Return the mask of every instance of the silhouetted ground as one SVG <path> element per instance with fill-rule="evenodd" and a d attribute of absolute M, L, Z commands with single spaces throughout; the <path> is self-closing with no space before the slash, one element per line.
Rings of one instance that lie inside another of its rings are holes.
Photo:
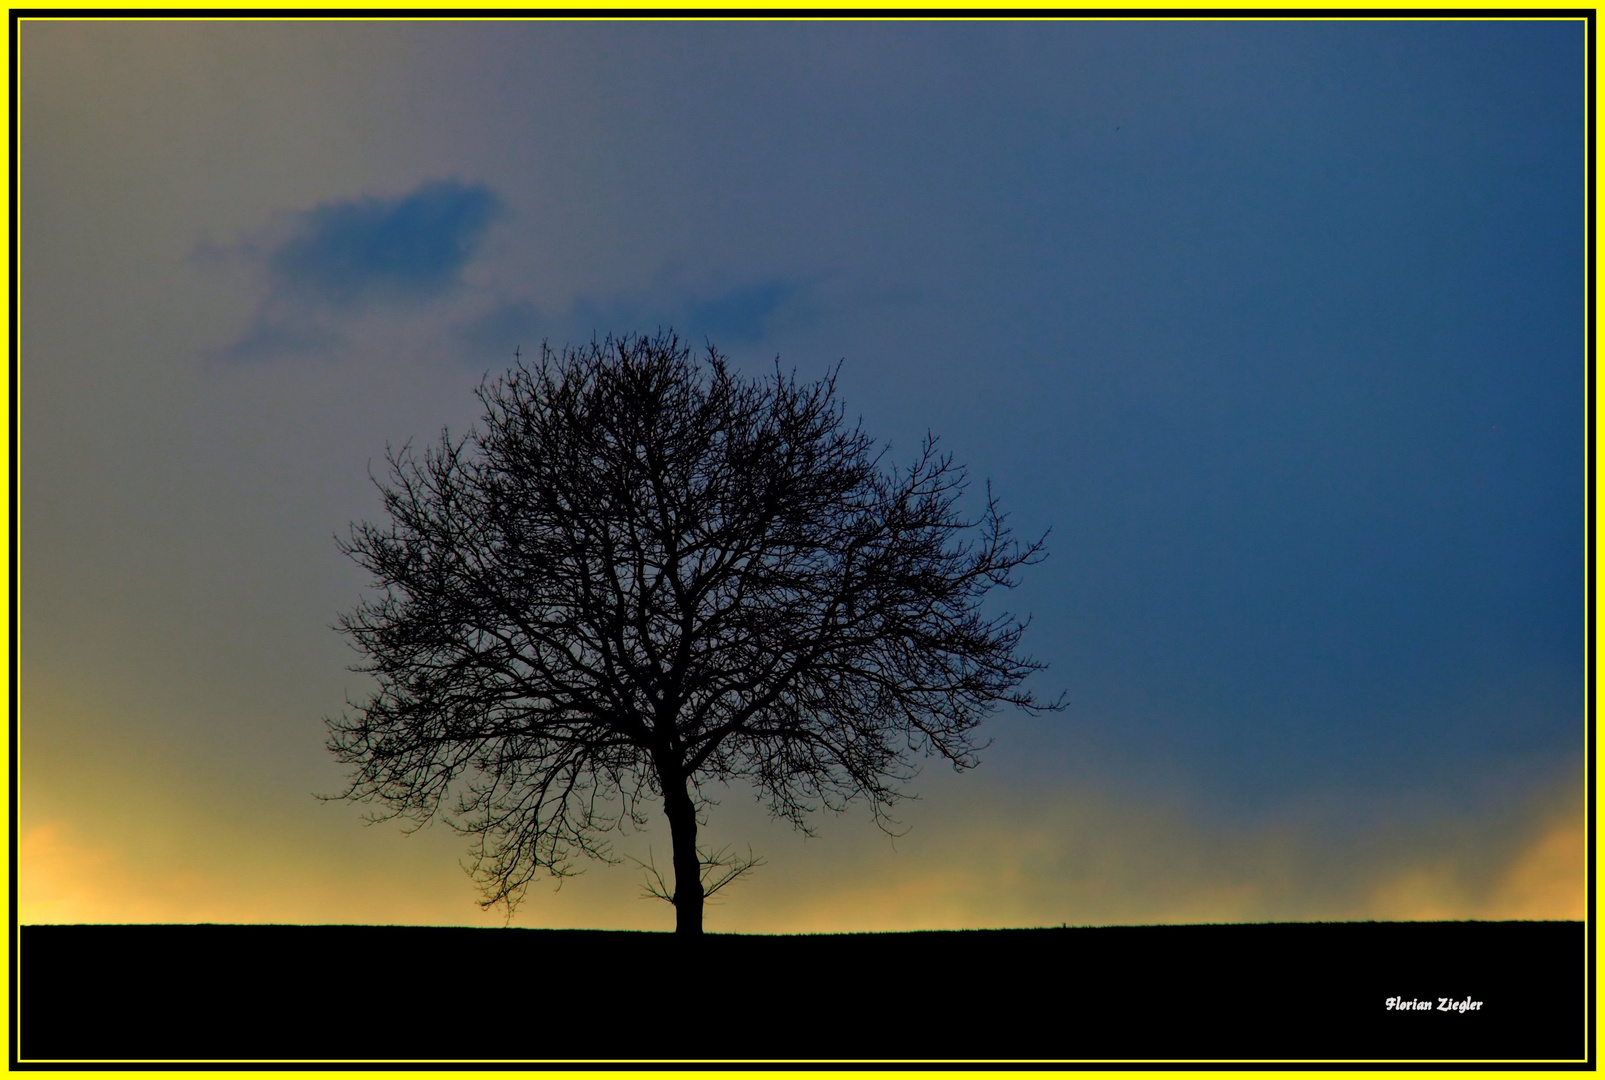
<path fill-rule="evenodd" d="M 1586 941 L 1582 922 L 1277 924 L 1092 928 L 806 936 L 709 935 L 692 947 L 668 934 L 507 929 L 314 926 L 27 926 L 20 931 L 20 1060 L 55 1059 L 579 1060 L 594 1059 L 966 1060 L 1269 1059 L 1493 1060 L 1580 1059 L 1593 1048 L 1585 1017 Z M 1439 998 L 1482 1003 L 1464 1011 L 1440 1011 Z M 1419 1010 L 1387 1009 L 1390 996 L 1428 1004 Z"/>

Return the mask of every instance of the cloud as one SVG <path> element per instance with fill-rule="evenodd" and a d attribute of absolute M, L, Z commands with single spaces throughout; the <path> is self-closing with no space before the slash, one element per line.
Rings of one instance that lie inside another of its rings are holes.
<path fill-rule="evenodd" d="M 1020 926 L 1279 921 L 1583 918 L 1587 899 L 1586 801 L 1581 761 L 1573 759 L 1542 773 L 1513 772 L 1472 801 L 1411 796 L 1363 808 L 1345 791 L 1318 792 L 1263 818 L 1223 816 L 1172 785 L 1140 786 L 1114 777 L 1048 784 L 1015 775 L 928 770 L 919 780 L 920 797 L 897 808 L 908 830 L 894 842 L 878 830 L 862 807 L 843 817 L 817 815 L 820 836 L 805 840 L 737 785 L 722 793 L 699 837 L 708 848 L 751 846 L 768 864 L 718 897 L 708 925 L 719 932 L 778 933 Z M 406 922 L 497 926 L 504 915 L 479 910 L 472 884 L 460 868 L 466 840 L 446 827 L 405 834 L 393 824 L 362 828 L 360 807 L 316 802 L 308 792 L 339 787 L 336 769 L 254 776 L 216 768 L 220 762 L 141 748 L 150 713 L 124 704 L 103 715 L 33 680 L 22 705 L 29 739 L 48 729 L 59 738 L 36 749 L 19 781 L 17 874 L 22 921 Z M 640 899 L 641 875 L 633 865 L 592 864 L 556 891 L 548 878 L 536 882 L 512 922 L 524 926 L 668 929 L 673 909 Z M 655 814 L 646 829 L 616 837 L 620 855 L 664 858 L 668 830 Z"/>
<path fill-rule="evenodd" d="M 741 932 L 829 932 L 1058 925 L 1112 925 L 1274 921 L 1582 919 L 1586 908 L 1586 847 L 1582 788 L 1569 772 L 1510 802 L 1473 810 L 1421 806 L 1405 819 L 1376 822 L 1346 836 L 1318 810 L 1290 811 L 1273 823 L 1209 821 L 1182 802 L 1097 790 L 1001 790 L 955 785 L 922 809 L 912 829 L 894 844 L 870 834 L 797 844 L 770 832 L 753 843 L 771 864 L 736 887 L 709 922 L 718 930 Z M 742 834 L 716 815 L 709 842 L 717 844 Z"/>
<path fill-rule="evenodd" d="M 475 365 L 506 362 L 516 348 L 528 354 L 532 346 L 549 339 L 561 338 L 560 328 L 533 304 L 525 300 L 500 305 L 456 329 L 456 338 Z"/>
<path fill-rule="evenodd" d="M 254 360 L 298 354 L 337 354 L 357 318 L 418 321 L 431 315 L 424 302 L 441 300 L 456 287 L 489 225 L 504 211 L 502 200 L 488 186 L 457 181 L 435 181 L 393 199 L 370 196 L 326 203 L 291 215 L 253 237 L 232 245 L 203 240 L 191 255 L 196 270 L 214 277 L 243 269 L 255 277 L 260 299 L 245 331 L 212 354 L 224 360 Z"/>
<path fill-rule="evenodd" d="M 783 327 L 811 321 L 817 313 L 812 283 L 776 277 L 717 291 L 698 293 L 682 290 L 662 290 L 656 295 L 622 295 L 579 298 L 565 311 L 550 314 L 527 300 L 505 302 L 458 327 L 456 336 L 475 362 L 501 361 L 521 345 L 525 352 L 544 339 L 556 345 L 590 340 L 594 336 L 652 331 L 671 327 L 691 342 L 707 340 L 721 346 L 748 345 L 760 342 Z"/>
<path fill-rule="evenodd" d="M 1389 877 L 1373 889 L 1367 899 L 1367 907 L 1378 919 L 1584 919 L 1586 912 L 1586 833 L 1582 808 L 1574 805 L 1543 824 L 1513 855 L 1491 874 L 1479 873 L 1462 858 L 1447 858 L 1423 868 L 1408 869 Z"/>
<path fill-rule="evenodd" d="M 804 286 L 799 283 L 776 279 L 734 289 L 706 299 L 692 299 L 684 305 L 682 323 L 690 334 L 745 344 L 762 340 L 775 325 L 788 317 L 806 316 L 812 312 Z"/>
<path fill-rule="evenodd" d="M 454 285 L 488 225 L 501 212 L 501 201 L 487 186 L 444 181 L 423 185 L 410 194 L 393 200 L 371 197 L 324 204 L 302 214 L 295 234 L 273 251 L 268 262 L 276 286 L 286 292 L 343 307 L 369 298 L 408 299 L 438 295 Z"/>
<path fill-rule="evenodd" d="M 96 840 L 66 821 L 50 821 L 24 831 L 18 844 L 19 921 L 26 924 L 116 923 L 293 923 L 498 924 L 504 920 L 478 912 L 456 867 L 447 862 L 440 872 L 417 874 L 352 869 L 326 851 L 304 849 L 300 857 L 260 842 L 229 859 L 208 852 L 158 859 L 142 858 L 137 846 Z"/>
<path fill-rule="evenodd" d="M 1019 800 L 992 790 L 969 802 L 971 813 L 982 803 L 993 813 L 967 821 L 962 805 L 928 817 L 894 845 L 872 828 L 805 842 L 781 825 L 760 829 L 718 813 L 715 845 L 743 835 L 770 863 L 709 910 L 710 927 L 723 932 L 794 933 L 1059 925 L 1118 925 L 1208 922 L 1584 918 L 1586 901 L 1584 808 L 1581 791 L 1539 793 L 1531 803 L 1465 819 L 1439 817 L 1423 830 L 1396 829 L 1335 846 L 1297 822 L 1266 829 L 1203 826 L 1178 806 L 1141 805 L 1124 798 L 1085 792 Z M 356 829 L 352 813 L 331 831 L 305 832 L 280 819 L 220 820 L 215 810 L 160 795 L 128 836 L 125 822 L 98 822 L 82 808 L 23 826 L 17 855 L 21 922 L 338 922 L 499 925 L 504 916 L 478 909 L 472 887 L 458 866 L 462 838 L 445 829 L 403 837 L 397 829 Z M 667 906 L 642 901 L 635 868 L 594 865 L 556 890 L 543 878 L 511 921 L 523 926 L 666 929 Z M 625 842 L 641 857 L 667 834 L 658 826 Z"/>
<path fill-rule="evenodd" d="M 284 318 L 281 310 L 263 312 L 246 334 L 221 352 L 228 360 L 247 361 L 296 354 L 308 354 L 332 350 L 339 347 L 341 338 L 327 327 L 318 325 L 312 320 L 292 320 Z"/>

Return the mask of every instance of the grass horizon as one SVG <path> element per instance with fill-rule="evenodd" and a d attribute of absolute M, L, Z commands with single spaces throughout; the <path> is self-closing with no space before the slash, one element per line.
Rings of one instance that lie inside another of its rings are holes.
<path fill-rule="evenodd" d="M 923 934 L 947 934 L 1048 931 L 1087 929 L 1151 929 L 1179 927 L 1422 925 L 1588 924 L 1586 919 L 1556 919 L 1534 918 L 1491 919 L 1470 918 L 1466 919 L 1386 919 L 1262 920 L 1126 923 L 1069 923 L 1023 926 L 986 926 L 895 930 L 789 931 L 754 932 L 704 930 L 703 936 L 736 937 L 789 937 L 900 936 Z M 201 921 L 189 922 L 18 922 L 15 927 L 242 927 L 406 929 L 507 930 L 543 933 L 571 933 L 675 935 L 673 928 L 658 930 L 573 927 L 488 926 L 459 923 L 261 922 L 233 922 Z"/>

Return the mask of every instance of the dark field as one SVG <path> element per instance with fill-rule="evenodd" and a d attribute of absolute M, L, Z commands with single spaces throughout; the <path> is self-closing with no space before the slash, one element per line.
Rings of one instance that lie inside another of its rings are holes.
<path fill-rule="evenodd" d="M 310 926 L 27 926 L 20 931 L 19 1059 L 624 1060 L 1302 1059 L 1485 1060 L 1581 1059 L 1593 1050 L 1585 1025 L 1586 941 L 1582 922 L 1281 924 L 1091 928 L 777 937 L 710 935 L 690 946 L 668 934 L 507 929 Z M 1390 996 L 1428 1004 L 1423 1010 L 1388 1009 Z M 1482 1005 L 1442 1012 L 1439 998 Z"/>

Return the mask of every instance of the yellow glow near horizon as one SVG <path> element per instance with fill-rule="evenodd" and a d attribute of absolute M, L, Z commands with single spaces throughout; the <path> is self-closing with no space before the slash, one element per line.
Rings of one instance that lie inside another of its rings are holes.
<path fill-rule="evenodd" d="M 1081 805 L 1027 827 L 1003 818 L 900 842 L 896 851 L 845 836 L 832 844 L 811 843 L 801 856 L 771 850 L 772 862 L 708 912 L 709 930 L 764 933 L 879 931 L 1015 926 L 1328 920 L 1581 919 L 1585 913 L 1585 833 L 1578 801 L 1540 821 L 1499 865 L 1471 864 L 1461 857 L 1378 851 L 1373 862 L 1343 868 L 1353 887 L 1339 894 L 1330 887 L 1334 872 L 1310 852 L 1297 853 L 1282 836 L 1204 838 L 1167 819 Z M 470 884 L 448 855 L 461 840 L 449 833 L 424 841 L 365 830 L 357 839 L 379 851 L 374 859 L 356 860 L 311 838 L 215 835 L 196 847 L 127 845 L 63 818 L 34 823 L 22 832 L 18 856 L 21 923 L 234 922 L 505 925 L 505 912 L 479 910 Z M 630 868 L 598 868 L 554 890 L 538 883 L 511 925 L 663 930 L 670 925 L 666 906 L 638 900 L 638 883 Z"/>
<path fill-rule="evenodd" d="M 1492 889 L 1480 896 L 1469 893 L 1453 862 L 1401 874 L 1377 887 L 1371 899 L 1379 918 L 1408 920 L 1474 918 L 1492 920 L 1550 919 L 1583 920 L 1586 914 L 1586 833 L 1581 815 L 1567 814 L 1548 823 L 1540 834 L 1511 862 Z"/>
<path fill-rule="evenodd" d="M 1472 814 L 1403 813 L 1394 828 L 1378 822 L 1334 846 L 1314 823 L 1333 820 L 1331 808 L 1291 808 L 1272 825 L 1209 824 L 1179 796 L 1124 789 L 1027 789 L 932 771 L 919 785 L 927 798 L 906 807 L 910 831 L 893 844 L 860 814 L 820 818 L 821 838 L 805 841 L 740 796 L 727 799 L 710 814 L 706 843 L 752 845 L 768 864 L 714 899 L 706 924 L 714 932 L 791 933 L 1027 926 L 1260 921 L 1584 918 L 1586 897 L 1582 769 L 1574 765 L 1528 793 L 1526 802 Z M 592 865 L 558 889 L 538 880 L 510 921 L 502 910 L 483 911 L 462 869 L 467 840 L 443 827 L 404 837 L 394 824 L 362 829 L 353 806 L 317 804 L 312 777 L 236 776 L 227 763 L 144 750 L 130 739 L 146 718 L 128 715 L 121 736 L 93 708 L 34 686 L 27 694 L 22 736 L 48 717 L 53 740 L 25 757 L 19 794 L 19 919 L 25 923 L 122 922 L 347 923 L 667 930 L 673 921 L 669 905 L 640 899 L 640 873 L 633 867 Z M 667 832 L 656 822 L 647 833 L 615 838 L 620 854 L 644 856 L 652 843 L 661 855 Z"/>

